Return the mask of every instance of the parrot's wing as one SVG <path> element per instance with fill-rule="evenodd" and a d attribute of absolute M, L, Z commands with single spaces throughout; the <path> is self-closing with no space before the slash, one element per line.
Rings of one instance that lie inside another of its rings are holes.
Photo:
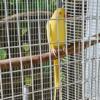
<path fill-rule="evenodd" d="M 51 30 L 51 26 L 49 21 L 48 21 L 46 26 L 47 32 L 47 38 L 48 42 L 50 42 L 51 32 L 52 34 Z"/>

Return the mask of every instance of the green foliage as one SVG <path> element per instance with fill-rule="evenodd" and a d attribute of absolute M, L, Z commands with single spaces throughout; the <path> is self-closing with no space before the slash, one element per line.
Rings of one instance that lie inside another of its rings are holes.
<path fill-rule="evenodd" d="M 28 29 L 26 27 L 22 27 L 21 30 L 21 36 L 23 36 L 27 33 Z"/>
<path fill-rule="evenodd" d="M 32 85 L 32 77 L 30 76 L 24 76 L 24 81 L 25 85 Z"/>
<path fill-rule="evenodd" d="M 25 56 L 29 56 L 30 54 L 30 48 L 28 43 L 23 43 L 22 48 L 24 50 Z"/>
<path fill-rule="evenodd" d="M 29 52 L 30 48 L 29 49 L 29 44 L 28 43 L 24 43 L 22 46 L 22 47 L 25 52 Z"/>
<path fill-rule="evenodd" d="M 12 5 L 16 4 L 16 0 L 9 0 L 9 3 Z M 17 0 L 18 2 L 22 0 Z"/>
<path fill-rule="evenodd" d="M 48 9 L 50 11 L 56 7 L 56 0 L 48 0 L 48 3 L 47 0 L 38 0 L 37 5 L 36 3 L 37 7 L 36 8 L 40 7 L 38 8 L 41 10 L 47 10 Z"/>
<path fill-rule="evenodd" d="M 7 55 L 7 53 L 4 49 L 0 49 L 0 60 L 6 59 Z"/>
<path fill-rule="evenodd" d="M 47 0 L 30 0 L 32 1 L 28 1 L 28 7 L 29 11 L 40 9 L 38 10 L 48 10 L 46 9 L 51 10 L 53 9 L 57 6 L 56 5 L 57 0 L 48 0 L 48 3 Z M 26 12 L 27 10 L 27 0 L 17 0 L 19 12 Z M 9 6 L 10 8 L 13 7 L 13 8 L 17 6 L 15 6 L 16 4 L 16 0 L 9 0 L 8 4 L 9 2 Z"/>
<path fill-rule="evenodd" d="M 45 11 L 49 10 L 50 11 L 54 11 L 56 8 L 56 4 L 57 0 L 28 0 L 28 11 L 37 11 L 38 8 L 40 11 Z M 7 10 L 8 14 L 8 15 L 12 15 L 16 13 L 16 6 L 18 6 L 18 12 L 20 13 L 27 12 L 27 0 L 11 0 L 7 0 L 7 8 L 8 12 Z M 4 5 L 5 0 L 1 0 L 0 3 L 0 10 L 1 8 L 0 13 L 2 13 L 3 14 L 2 17 L 3 15 L 4 17 L 4 13 L 1 12 L 5 12 L 4 9 L 5 8 Z M 17 3 L 15 2 L 17 1 Z"/>

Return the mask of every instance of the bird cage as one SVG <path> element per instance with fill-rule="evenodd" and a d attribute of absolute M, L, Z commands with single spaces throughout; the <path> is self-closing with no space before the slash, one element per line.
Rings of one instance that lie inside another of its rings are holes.
<path fill-rule="evenodd" d="M 59 7 L 59 3 L 61 2 L 61 6 L 65 9 L 65 13 L 68 15 L 64 20 L 65 24 L 66 42 L 65 40 L 66 49 L 63 57 L 62 50 L 58 49 L 57 52 L 59 61 L 60 69 L 60 84 L 59 91 L 57 91 L 56 100 L 99 100 L 100 96 L 100 86 L 99 79 L 100 81 L 99 68 L 99 45 L 100 39 L 99 41 L 100 34 L 99 36 L 100 31 L 99 26 L 99 14 L 100 0 L 1 0 L 0 3 L 0 100 L 54 100 L 54 92 L 55 88 L 54 83 L 54 66 L 52 62 L 55 58 L 55 55 L 51 51 L 49 47 L 50 43 L 48 43 L 47 36 L 46 24 L 50 19 L 55 10 Z"/>

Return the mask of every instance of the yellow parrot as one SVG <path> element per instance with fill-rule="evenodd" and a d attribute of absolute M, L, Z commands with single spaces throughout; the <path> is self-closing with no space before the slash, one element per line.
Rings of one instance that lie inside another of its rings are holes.
<path fill-rule="evenodd" d="M 64 49 L 65 47 L 65 38 L 66 40 L 65 31 L 65 25 L 64 20 L 65 16 L 65 12 L 64 8 L 57 8 L 54 12 L 51 18 L 50 19 L 47 23 L 46 27 L 47 31 L 47 37 L 49 44 L 50 42 L 50 47 L 51 51 L 55 54 L 53 55 L 56 55 L 56 48 L 57 50 L 59 45 L 59 49 Z M 59 91 L 60 81 L 60 68 L 59 68 L 60 66 L 58 58 L 53 61 L 54 65 L 54 89 L 55 87 L 54 92 L 54 100 L 56 100 L 56 94 L 57 88 Z"/>

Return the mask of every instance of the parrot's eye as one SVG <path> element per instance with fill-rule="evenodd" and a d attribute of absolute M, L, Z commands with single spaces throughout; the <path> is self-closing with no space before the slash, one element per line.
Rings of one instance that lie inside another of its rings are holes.
<path fill-rule="evenodd" d="M 60 15 L 63 13 L 59 12 Z"/>

